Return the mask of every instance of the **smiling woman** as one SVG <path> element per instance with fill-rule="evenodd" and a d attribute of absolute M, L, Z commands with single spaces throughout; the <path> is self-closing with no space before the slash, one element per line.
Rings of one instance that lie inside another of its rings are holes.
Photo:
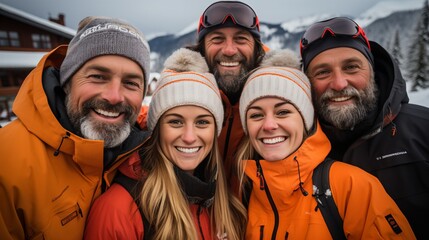
<path fill-rule="evenodd" d="M 318 190 L 312 181 L 315 168 L 325 160 L 331 148 L 331 144 L 315 118 L 309 80 L 303 72 L 296 68 L 299 62 L 292 52 L 284 50 L 278 52 L 270 51 L 262 62 L 262 66 L 250 74 L 243 89 L 240 101 L 240 117 L 246 136 L 241 147 L 238 151 L 238 164 L 242 174 L 242 188 L 248 204 L 248 220 L 245 239 L 336 239 L 324 218 L 318 208 Z M 342 221 L 338 231 L 344 239 L 377 239 L 381 238 L 392 239 L 415 239 L 407 220 L 376 178 L 359 168 L 340 162 L 334 162 L 329 173 L 329 195 L 324 195 L 335 203 Z M 401 230 L 395 229 L 399 225 Z"/>
<path fill-rule="evenodd" d="M 218 87 L 212 74 L 208 73 L 208 68 L 204 59 L 199 53 L 184 49 L 178 49 L 165 63 L 166 68 L 162 73 L 151 100 L 147 117 L 147 127 L 153 133 L 140 152 L 141 165 L 136 166 L 133 162 L 128 162 L 119 169 L 123 175 L 132 176 L 126 172 L 131 170 L 140 182 L 136 186 L 138 200 L 136 204 L 130 194 L 125 191 L 122 185 L 114 184 L 95 202 L 90 214 L 85 239 L 105 239 L 113 233 L 121 239 L 166 239 L 173 237 L 179 239 L 222 239 L 226 236 L 230 239 L 243 239 L 245 226 L 246 212 L 239 200 L 229 193 L 218 147 L 217 138 L 222 128 L 224 112 Z M 140 207 L 142 215 L 135 214 Z"/>
<path fill-rule="evenodd" d="M 182 170 L 192 174 L 196 168 L 204 159 L 212 149 L 216 131 L 216 126 L 214 117 L 207 109 L 193 105 L 185 105 L 173 108 L 164 113 L 159 122 L 161 144 L 161 149 L 165 156 L 169 160 Z"/>

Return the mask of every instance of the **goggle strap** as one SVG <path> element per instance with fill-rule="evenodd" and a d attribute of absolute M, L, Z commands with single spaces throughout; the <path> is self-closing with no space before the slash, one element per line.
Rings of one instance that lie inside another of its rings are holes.
<path fill-rule="evenodd" d="M 203 19 L 204 15 L 205 14 L 201 15 L 198 26 L 197 33 L 199 33 L 204 26 L 203 25 Z"/>

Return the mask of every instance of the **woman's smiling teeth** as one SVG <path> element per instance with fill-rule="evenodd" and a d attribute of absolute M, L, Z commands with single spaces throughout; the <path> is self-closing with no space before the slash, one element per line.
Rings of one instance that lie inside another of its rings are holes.
<path fill-rule="evenodd" d="M 232 67 L 240 65 L 239 64 L 239 62 L 220 62 L 220 65 L 228 67 Z"/>
<path fill-rule="evenodd" d="M 100 115 L 102 115 L 106 117 L 110 117 L 115 118 L 113 117 L 117 117 L 121 114 L 118 112 L 109 112 L 104 110 L 98 109 L 94 109 L 94 111 Z"/>
<path fill-rule="evenodd" d="M 260 140 L 265 144 L 274 144 L 285 141 L 286 138 L 284 137 L 277 137 L 273 138 L 264 138 Z"/>
<path fill-rule="evenodd" d="M 181 152 L 188 153 L 193 153 L 197 152 L 200 148 L 200 147 L 187 148 L 183 147 L 176 147 L 177 150 Z"/>

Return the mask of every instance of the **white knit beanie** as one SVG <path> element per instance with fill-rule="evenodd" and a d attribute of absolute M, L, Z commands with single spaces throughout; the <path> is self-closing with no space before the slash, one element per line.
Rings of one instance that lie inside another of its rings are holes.
<path fill-rule="evenodd" d="M 80 21 L 78 31 L 69 44 L 66 56 L 60 68 L 60 83 L 62 87 L 73 75 L 73 74 L 81 68 L 85 63 L 93 58 L 104 55 L 118 55 L 126 57 L 136 62 L 142 69 L 144 73 L 145 91 L 146 93 L 150 70 L 150 51 L 148 43 L 145 39 L 143 33 L 128 23 L 122 20 L 105 17 L 90 16 L 85 18 Z"/>
<path fill-rule="evenodd" d="M 147 124 L 149 130 L 153 131 L 160 117 L 168 110 L 178 106 L 189 105 L 198 106 L 208 110 L 214 117 L 217 129 L 218 136 L 221 132 L 224 115 L 224 112 L 220 94 L 217 84 L 213 75 L 209 73 L 209 69 L 205 60 L 200 53 L 185 48 L 181 48 L 173 53 L 164 63 L 165 68 L 162 73 L 152 97 L 149 107 Z"/>
<path fill-rule="evenodd" d="M 239 107 L 241 121 L 245 133 L 247 134 L 246 115 L 248 108 L 253 102 L 263 97 L 278 97 L 286 100 L 293 104 L 299 111 L 303 119 L 307 132 L 312 128 L 314 121 L 314 109 L 312 104 L 310 82 L 304 73 L 299 69 L 300 65 L 298 57 L 290 50 L 286 50 L 272 51 L 268 52 L 262 61 L 261 66 L 252 73 L 248 78 L 242 92 Z"/>

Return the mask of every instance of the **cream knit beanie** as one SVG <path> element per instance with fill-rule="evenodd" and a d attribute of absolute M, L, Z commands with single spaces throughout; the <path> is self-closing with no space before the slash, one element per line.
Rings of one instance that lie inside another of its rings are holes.
<path fill-rule="evenodd" d="M 247 134 L 246 115 L 248 108 L 253 102 L 263 97 L 278 97 L 290 101 L 299 111 L 303 119 L 307 132 L 312 128 L 314 121 L 314 109 L 312 103 L 310 83 L 305 74 L 299 69 L 300 65 L 298 57 L 290 50 L 280 50 L 278 51 L 271 51 L 267 53 L 262 62 L 260 67 L 253 72 L 248 78 L 242 92 L 239 107 L 241 121 L 245 133 Z"/>
<path fill-rule="evenodd" d="M 200 53 L 185 48 L 181 48 L 173 53 L 164 63 L 165 68 L 162 73 L 152 97 L 149 107 L 148 118 L 148 129 L 153 131 L 160 117 L 168 110 L 177 106 L 190 105 L 198 106 L 206 109 L 213 114 L 216 124 L 218 136 L 221 132 L 224 115 L 224 112 L 220 94 L 217 84 L 213 75 L 209 73 L 209 70 L 205 60 Z"/>

